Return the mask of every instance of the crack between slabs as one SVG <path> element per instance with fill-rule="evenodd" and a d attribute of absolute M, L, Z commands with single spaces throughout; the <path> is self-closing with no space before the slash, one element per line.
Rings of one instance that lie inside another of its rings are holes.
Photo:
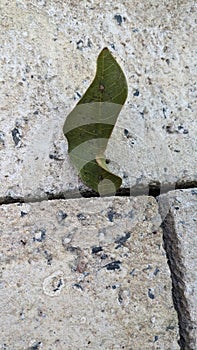
<path fill-rule="evenodd" d="M 31 196 L 27 197 L 23 197 L 19 196 L 15 198 L 10 196 L 4 197 L 0 197 L 0 205 L 3 205 L 17 203 L 31 203 L 46 201 L 63 199 L 67 200 L 72 199 L 86 198 L 99 197 L 99 195 L 95 192 L 86 188 L 79 188 L 79 190 L 62 193 L 64 192 L 60 192 L 54 195 L 50 193 L 44 193 L 43 196 L 37 197 Z M 149 184 L 147 188 L 140 186 L 142 187 L 123 188 L 118 190 L 115 196 L 130 197 L 140 196 L 144 195 L 149 196 L 156 198 L 160 195 L 171 191 L 180 189 L 180 190 L 196 188 L 197 186 L 197 181 L 192 181 L 190 182 L 180 182 L 176 184 L 166 184 L 166 186 L 162 186 L 162 194 L 161 191 L 161 187 L 159 183 Z M 107 197 L 113 197 L 111 196 L 104 196 Z"/>
<path fill-rule="evenodd" d="M 195 350 L 195 339 L 191 339 L 190 331 L 193 327 L 188 306 L 188 302 L 185 294 L 184 273 L 183 275 L 184 268 L 183 263 L 181 258 L 181 254 L 176 233 L 175 224 L 173 216 L 170 209 L 168 213 L 161 225 L 163 232 L 163 237 L 164 247 L 166 254 L 169 267 L 171 273 L 172 287 L 172 296 L 175 310 L 176 310 L 178 318 L 179 330 L 179 334 L 180 338 L 178 342 L 181 350 Z M 159 206 L 159 214 L 161 210 Z"/>

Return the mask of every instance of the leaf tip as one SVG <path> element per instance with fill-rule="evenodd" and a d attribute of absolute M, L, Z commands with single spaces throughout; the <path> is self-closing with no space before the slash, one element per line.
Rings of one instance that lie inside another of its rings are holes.
<path fill-rule="evenodd" d="M 106 47 L 104 47 L 100 53 L 110 53 L 110 50 Z"/>

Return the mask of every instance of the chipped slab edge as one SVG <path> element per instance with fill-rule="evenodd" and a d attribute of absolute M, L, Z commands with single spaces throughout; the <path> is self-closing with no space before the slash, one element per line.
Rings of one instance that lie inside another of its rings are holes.
<path fill-rule="evenodd" d="M 197 216 L 196 218 L 197 208 L 197 188 L 192 189 L 172 191 L 164 195 L 157 197 L 162 220 L 162 226 L 164 238 L 164 248 L 165 248 L 171 272 L 173 288 L 173 297 L 175 307 L 178 313 L 180 332 L 180 341 L 181 349 L 196 350 L 197 340 L 196 332 L 197 326 L 196 298 L 197 292 L 197 275 L 196 271 L 197 257 L 197 242 L 195 237 Z"/>

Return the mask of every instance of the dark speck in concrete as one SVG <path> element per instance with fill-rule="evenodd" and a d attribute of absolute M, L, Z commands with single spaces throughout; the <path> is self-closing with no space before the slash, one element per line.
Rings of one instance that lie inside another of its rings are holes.
<path fill-rule="evenodd" d="M 92 254 L 97 254 L 97 253 L 102 251 L 103 250 L 101 246 L 96 246 L 92 248 Z"/>
<path fill-rule="evenodd" d="M 74 283 L 76 284 L 73 284 L 73 288 L 80 289 L 82 291 L 83 291 L 83 287 L 78 283 Z"/>
<path fill-rule="evenodd" d="M 67 217 L 68 216 L 64 211 L 60 210 L 59 210 L 57 214 L 57 218 L 59 223 L 65 220 Z"/>
<path fill-rule="evenodd" d="M 142 271 L 144 271 L 144 272 L 152 269 L 151 265 L 147 265 L 147 267 L 143 268 Z"/>
<path fill-rule="evenodd" d="M 129 177 L 128 173 L 124 171 L 123 174 L 123 178 L 126 179 Z"/>
<path fill-rule="evenodd" d="M 35 344 L 31 346 L 27 349 L 30 350 L 36 350 L 40 349 L 41 345 L 42 345 L 41 341 L 37 341 L 39 342 L 33 343 Z"/>
<path fill-rule="evenodd" d="M 5 135 L 4 132 L 0 131 L 0 142 L 4 147 L 5 144 L 4 139 Z"/>
<path fill-rule="evenodd" d="M 175 327 L 174 326 L 170 324 L 170 326 L 169 324 L 166 328 L 166 331 L 170 330 L 174 330 Z"/>
<path fill-rule="evenodd" d="M 126 129 L 124 129 L 124 134 L 127 138 L 129 135 L 129 131 Z"/>
<path fill-rule="evenodd" d="M 163 111 L 164 118 L 166 119 L 167 118 L 166 114 L 166 110 L 163 106 L 162 112 Z"/>
<path fill-rule="evenodd" d="M 116 14 L 114 17 L 115 20 L 117 21 L 118 25 L 121 25 L 123 21 L 126 21 L 126 18 L 121 16 L 122 15 Z"/>
<path fill-rule="evenodd" d="M 80 39 L 76 44 L 77 44 L 77 49 L 82 50 L 83 48 L 83 40 Z"/>
<path fill-rule="evenodd" d="M 155 297 L 155 296 L 149 287 L 148 292 L 148 294 L 149 298 L 153 300 Z"/>
<path fill-rule="evenodd" d="M 24 246 L 28 243 L 24 240 L 20 240 L 20 242 L 21 242 L 23 246 Z"/>
<path fill-rule="evenodd" d="M 31 67 L 27 65 L 25 69 L 25 72 L 28 73 L 31 71 Z"/>
<path fill-rule="evenodd" d="M 197 190 L 191 190 L 192 195 L 197 195 Z"/>
<path fill-rule="evenodd" d="M 18 128 L 14 128 L 11 132 L 12 133 L 12 137 L 15 144 L 15 146 L 17 146 L 21 139 L 21 135 L 19 129 Z"/>
<path fill-rule="evenodd" d="M 46 250 L 45 249 L 44 253 L 47 260 L 47 265 L 51 265 L 52 263 L 53 257 L 51 253 L 50 253 Z"/>
<path fill-rule="evenodd" d="M 81 98 L 81 94 L 77 91 L 76 90 L 76 95 L 80 98 Z"/>
<path fill-rule="evenodd" d="M 82 221 L 85 220 L 86 220 L 86 216 L 82 213 L 78 213 L 77 216 L 78 220 Z"/>
<path fill-rule="evenodd" d="M 128 217 L 131 219 L 133 219 L 134 215 L 133 209 L 132 211 L 131 209 L 128 213 Z"/>
<path fill-rule="evenodd" d="M 107 211 L 107 216 L 110 222 L 113 222 L 115 217 L 115 219 L 122 217 L 121 216 L 121 215 L 115 211 L 114 212 L 113 208 L 109 208 L 108 213 Z"/>
<path fill-rule="evenodd" d="M 108 257 L 108 255 L 104 253 L 105 254 L 103 254 L 99 257 L 103 260 L 107 259 Z"/>
<path fill-rule="evenodd" d="M 125 135 L 127 139 L 128 139 L 132 138 L 132 134 L 131 133 L 128 129 L 124 129 L 124 137 Z M 134 141 L 130 142 L 133 144 L 134 144 Z"/>
<path fill-rule="evenodd" d="M 120 269 L 120 264 L 122 263 L 118 260 L 119 261 L 114 261 L 105 265 L 104 267 L 108 270 L 113 270 Z"/>
<path fill-rule="evenodd" d="M 54 292 L 58 291 L 63 284 L 61 277 L 58 281 L 54 281 L 55 283 L 54 282 L 55 285 L 53 289 Z"/>
<path fill-rule="evenodd" d="M 92 43 L 90 39 L 88 38 L 87 46 L 90 48 L 92 47 Z"/>
<path fill-rule="evenodd" d="M 178 131 L 184 134 L 188 134 L 190 132 L 188 130 L 183 127 L 183 125 L 179 125 L 178 127 Z"/>
<path fill-rule="evenodd" d="M 183 132 L 183 134 L 188 134 L 190 132 L 186 129 L 184 129 Z"/>
<path fill-rule="evenodd" d="M 123 302 L 123 297 L 121 289 L 118 294 L 118 300 L 121 305 Z"/>
<path fill-rule="evenodd" d="M 107 214 L 108 218 L 110 222 L 113 222 L 113 220 L 115 212 L 111 209 L 110 209 Z"/>
<path fill-rule="evenodd" d="M 153 273 L 155 277 L 160 271 L 159 268 L 156 267 L 156 268 Z"/>
<path fill-rule="evenodd" d="M 114 18 L 114 20 L 115 18 L 118 23 L 118 25 L 121 25 L 122 23 L 122 16 L 120 15 L 115 15 Z"/>
<path fill-rule="evenodd" d="M 137 97 L 138 95 L 139 97 L 139 93 L 140 94 L 138 89 L 137 88 L 133 94 L 133 95 Z"/>
<path fill-rule="evenodd" d="M 173 130 L 171 125 L 167 125 L 165 128 L 167 133 L 171 134 L 177 132 L 175 129 L 175 131 Z"/>
<path fill-rule="evenodd" d="M 126 232 L 124 236 L 118 237 L 115 241 L 115 243 L 119 244 L 116 246 L 116 249 L 120 247 L 122 246 L 120 245 L 123 245 L 131 236 L 130 232 Z"/>
<path fill-rule="evenodd" d="M 130 275 L 134 277 L 135 275 L 136 277 L 135 269 L 134 267 L 130 273 Z"/>
<path fill-rule="evenodd" d="M 21 211 L 21 215 L 19 216 L 23 217 L 27 215 L 27 212 Z"/>

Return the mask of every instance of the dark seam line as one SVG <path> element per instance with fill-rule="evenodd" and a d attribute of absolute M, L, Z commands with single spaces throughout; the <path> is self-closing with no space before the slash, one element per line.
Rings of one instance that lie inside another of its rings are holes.
<path fill-rule="evenodd" d="M 192 189 L 197 187 L 197 181 L 192 181 L 190 182 L 182 183 L 178 183 L 174 185 L 167 185 L 162 187 L 162 193 L 161 193 L 161 188 L 160 184 L 149 185 L 148 193 L 147 189 L 138 187 L 134 188 L 124 188 L 120 189 L 116 192 L 115 196 L 126 197 L 134 197 L 144 195 L 156 198 L 161 194 L 164 194 L 176 190 Z M 73 199 L 86 198 L 99 197 L 98 193 L 91 190 L 80 189 L 76 192 L 64 193 L 59 193 L 55 195 L 51 194 L 46 194 L 46 197 L 36 197 L 22 198 L 24 197 L 13 198 L 8 196 L 0 199 L 0 206 L 2 205 L 18 203 L 31 203 L 54 200 L 65 199 L 63 200 Z M 101 198 L 113 197 L 109 195 Z"/>

